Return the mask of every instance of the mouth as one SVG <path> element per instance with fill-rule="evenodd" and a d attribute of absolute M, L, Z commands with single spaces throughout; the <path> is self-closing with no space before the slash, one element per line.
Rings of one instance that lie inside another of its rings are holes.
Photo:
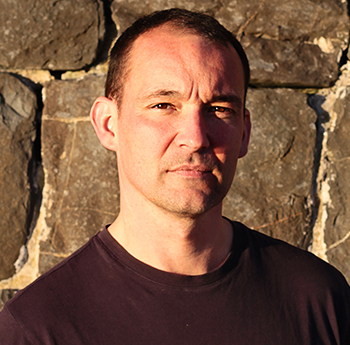
<path fill-rule="evenodd" d="M 212 169 L 206 166 L 202 165 L 190 165 L 187 164 L 169 169 L 165 172 L 185 177 L 192 178 L 201 178 L 209 175 L 212 174 Z"/>

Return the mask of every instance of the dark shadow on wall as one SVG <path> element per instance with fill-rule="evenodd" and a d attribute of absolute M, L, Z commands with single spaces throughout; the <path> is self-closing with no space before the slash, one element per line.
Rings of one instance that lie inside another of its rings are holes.
<path fill-rule="evenodd" d="M 339 62 L 339 73 L 341 68 L 341 67 L 345 65 L 347 63 L 348 59 L 349 44 L 346 49 L 343 52 Z"/>
<path fill-rule="evenodd" d="M 99 43 L 98 51 L 98 55 L 92 66 L 95 66 L 106 61 L 107 61 L 110 47 L 120 33 L 117 32 L 116 26 L 112 19 L 111 5 L 114 0 L 103 0 L 104 13 L 105 19 L 105 33 L 103 41 Z"/>
<path fill-rule="evenodd" d="M 36 129 L 36 134 L 32 149 L 32 155 L 27 168 L 27 174 L 30 191 L 30 196 L 27 216 L 25 228 L 27 235 L 26 242 L 20 252 L 20 255 L 15 264 L 16 272 L 20 270 L 26 262 L 28 258 L 27 245 L 31 237 L 37 222 L 39 216 L 42 197 L 42 192 L 44 184 L 44 176 L 41 153 L 41 120 L 43 107 L 42 94 L 42 85 L 34 83 L 34 82 L 22 76 L 15 74 L 11 74 L 20 80 L 30 89 L 36 94 L 37 100 L 37 111 L 34 122 L 34 125 Z"/>
<path fill-rule="evenodd" d="M 317 219 L 320 202 L 318 191 L 318 182 L 321 163 L 321 158 L 323 145 L 323 141 L 325 130 L 325 125 L 330 119 L 329 113 L 324 110 L 322 106 L 326 99 L 325 97 L 317 94 L 313 94 L 308 96 L 308 105 L 314 110 L 317 115 L 316 126 L 316 138 L 314 156 L 314 169 L 312 179 L 311 194 L 312 208 L 311 221 L 310 228 L 313 229 Z M 326 176 L 323 176 L 321 178 L 325 180 Z"/>
<path fill-rule="evenodd" d="M 2 309 L 5 303 L 13 297 L 18 290 L 16 289 L 7 289 L 3 290 L 0 290 L 0 310 Z"/>
<path fill-rule="evenodd" d="M 30 204 L 27 221 L 28 236 L 28 240 L 29 240 L 36 225 L 37 220 L 39 216 L 39 212 L 41 204 L 42 198 L 42 191 L 44 183 L 44 176 L 42 164 L 41 149 L 41 126 L 42 104 L 37 114 L 35 122 L 36 128 L 36 138 L 33 145 L 32 156 L 28 166 L 28 177 L 30 188 L 31 194 Z"/>

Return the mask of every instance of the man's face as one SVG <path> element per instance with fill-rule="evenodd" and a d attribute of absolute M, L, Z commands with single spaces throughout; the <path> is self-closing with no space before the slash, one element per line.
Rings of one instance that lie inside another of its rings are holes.
<path fill-rule="evenodd" d="M 133 45 L 128 63 L 128 72 L 124 84 L 122 102 L 116 119 L 117 127 L 117 153 L 120 185 L 122 198 L 128 203 L 138 205 L 142 202 L 172 214 L 195 217 L 220 204 L 230 187 L 236 167 L 237 159 L 245 154 L 248 140 L 243 140 L 244 130 L 249 138 L 249 115 L 244 122 L 244 78 L 242 64 L 234 48 L 226 48 L 195 35 L 181 32 L 166 25 L 148 32 L 139 37 Z"/>

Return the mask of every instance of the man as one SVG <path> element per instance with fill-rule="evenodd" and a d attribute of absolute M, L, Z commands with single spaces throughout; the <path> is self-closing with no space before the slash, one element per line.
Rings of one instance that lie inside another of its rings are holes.
<path fill-rule="evenodd" d="M 139 20 L 121 36 L 112 49 L 106 87 L 106 97 L 96 99 L 91 111 L 92 124 L 102 144 L 117 154 L 121 198 L 119 216 L 112 224 L 94 237 L 82 248 L 15 296 L 5 307 L 0 317 L 0 344 L 304 344 L 350 344 L 350 288 L 337 270 L 306 252 L 248 229 L 242 224 L 222 218 L 222 201 L 230 187 L 238 159 L 247 153 L 250 130 L 250 116 L 244 105 L 249 78 L 248 62 L 242 48 L 232 35 L 212 18 L 202 14 L 174 9 L 156 13 Z"/>

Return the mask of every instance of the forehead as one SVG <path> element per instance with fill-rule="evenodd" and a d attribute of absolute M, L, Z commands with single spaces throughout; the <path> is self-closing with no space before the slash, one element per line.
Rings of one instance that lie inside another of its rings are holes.
<path fill-rule="evenodd" d="M 165 24 L 164 26 L 153 29 L 141 35 L 134 43 L 129 54 L 128 65 L 128 77 L 129 81 L 137 79 L 144 79 L 147 75 L 163 82 L 171 84 L 178 79 L 186 80 L 187 78 L 206 81 L 220 88 L 225 84 L 227 86 L 231 80 L 243 95 L 244 91 L 244 77 L 243 66 L 238 54 L 231 45 L 227 47 L 219 43 L 213 42 L 208 39 L 184 30 L 177 29 Z"/>

